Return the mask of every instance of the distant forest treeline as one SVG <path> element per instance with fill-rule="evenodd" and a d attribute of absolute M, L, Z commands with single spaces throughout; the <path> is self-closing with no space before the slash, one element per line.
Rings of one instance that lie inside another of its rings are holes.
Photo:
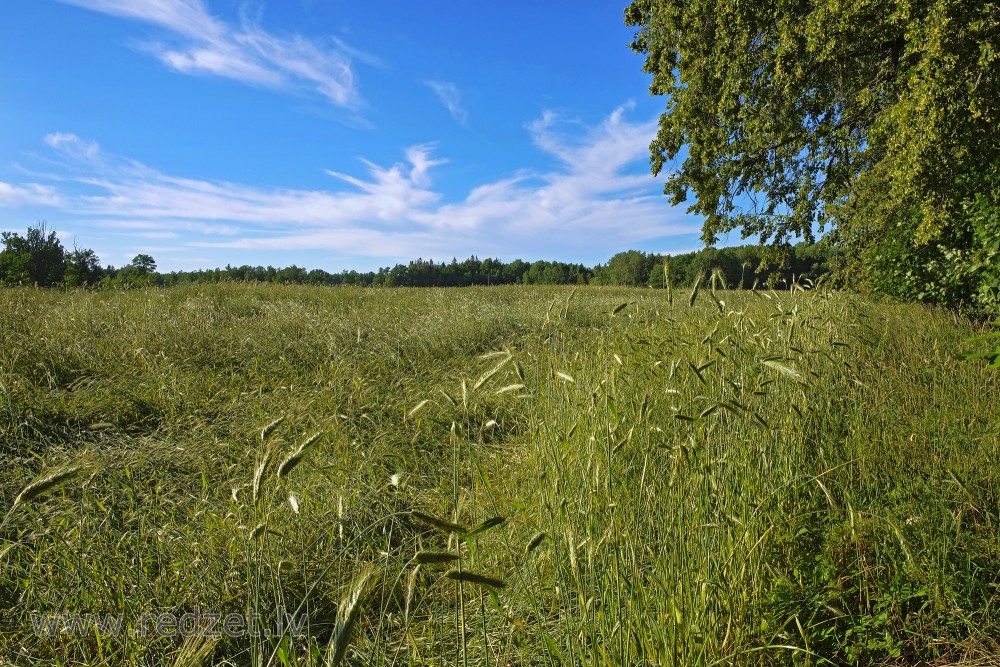
<path fill-rule="evenodd" d="M 472 257 L 463 261 L 438 262 L 421 259 L 369 272 L 347 270 L 334 274 L 321 269 L 308 270 L 294 265 L 282 268 L 246 265 L 193 271 L 157 272 L 154 257 L 139 254 L 125 267 L 101 266 L 95 253 L 89 249 L 65 251 L 55 233 L 42 226 L 29 229 L 25 237 L 7 231 L 3 235 L 4 250 L 0 251 L 0 284 L 11 285 L 116 287 L 165 286 L 199 283 L 248 282 L 385 287 L 433 287 L 508 284 L 567 285 L 580 284 L 664 287 L 667 272 L 673 285 L 691 285 L 698 274 L 715 272 L 731 288 L 750 287 L 754 284 L 780 286 L 805 277 L 815 280 L 831 271 L 831 251 L 826 243 L 794 245 L 778 263 L 773 248 L 756 245 L 708 249 L 671 256 L 632 250 L 616 254 L 606 263 L 589 268 L 581 264 L 541 260 L 529 263 L 518 259 L 510 262 Z"/>
<path fill-rule="evenodd" d="M 286 283 L 388 287 L 429 287 L 507 284 L 560 285 L 580 284 L 664 287 L 664 255 L 631 250 L 616 254 L 605 264 L 599 264 L 591 268 L 582 264 L 543 260 L 528 262 L 518 259 L 506 263 L 498 259 L 471 257 L 462 261 L 438 262 L 420 259 L 370 272 L 347 271 L 332 273 L 319 269 L 308 270 L 294 265 L 283 268 L 245 265 L 218 269 L 162 273 L 158 282 L 165 285 L 230 281 L 252 281 Z M 673 285 L 691 285 L 699 272 L 720 269 L 727 285 L 749 287 L 754 283 L 778 285 L 791 281 L 792 276 L 806 276 L 815 279 L 829 271 L 830 252 L 824 244 L 801 244 L 792 247 L 785 269 L 761 269 L 762 263 L 766 263 L 767 248 L 751 245 L 727 248 L 710 248 L 669 257 L 669 275 Z"/>

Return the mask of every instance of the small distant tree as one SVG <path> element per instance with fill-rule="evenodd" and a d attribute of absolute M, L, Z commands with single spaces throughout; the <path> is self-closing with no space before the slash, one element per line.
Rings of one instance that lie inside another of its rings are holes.
<path fill-rule="evenodd" d="M 149 254 L 137 254 L 129 264 L 118 270 L 112 282 L 115 287 L 127 288 L 152 286 L 157 284 L 156 264 L 154 259 Z"/>
<path fill-rule="evenodd" d="M 137 254 L 132 260 L 128 266 L 144 274 L 151 274 L 155 272 L 157 267 L 156 263 L 153 257 L 147 254 Z"/>

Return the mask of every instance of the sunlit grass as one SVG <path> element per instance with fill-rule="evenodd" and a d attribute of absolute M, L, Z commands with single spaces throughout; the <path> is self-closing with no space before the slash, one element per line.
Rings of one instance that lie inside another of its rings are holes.
<path fill-rule="evenodd" d="M 0 449 L 9 463 L 0 473 L 0 659 L 25 664 L 426 664 L 867 664 L 980 661 L 998 651 L 1000 432 L 996 370 L 953 359 L 967 330 L 945 313 L 824 292 L 714 292 L 706 282 L 686 300 L 658 290 L 510 288 L 451 290 L 359 290 L 253 285 L 225 285 L 114 293 L 0 290 Z M 280 610 L 306 621 L 300 632 L 268 637 L 174 638 L 135 631 L 145 615 L 195 611 L 259 614 L 258 629 L 275 629 Z M 37 635 L 32 614 L 119 612 L 132 632 Z"/>

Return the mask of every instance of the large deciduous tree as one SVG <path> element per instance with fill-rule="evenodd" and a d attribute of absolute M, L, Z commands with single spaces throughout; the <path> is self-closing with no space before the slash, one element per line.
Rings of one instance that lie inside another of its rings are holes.
<path fill-rule="evenodd" d="M 93 250 L 87 249 L 74 248 L 74 250 L 66 253 L 65 260 L 65 267 L 64 284 L 70 287 L 91 286 L 96 285 L 103 275 L 103 270 L 99 262 L 99 258 Z"/>
<path fill-rule="evenodd" d="M 2 237 L 3 249 L 0 253 L 0 283 L 8 285 L 37 285 L 45 287 L 60 284 L 63 280 L 66 268 L 65 261 L 65 251 L 55 231 L 48 230 L 43 222 L 36 227 L 29 228 L 24 237 L 14 232 L 3 232 Z"/>
<path fill-rule="evenodd" d="M 637 29 L 631 48 L 646 56 L 645 70 L 653 75 L 651 92 L 669 98 L 651 149 L 652 170 L 657 174 L 676 159 L 681 163 L 669 172 L 664 191 L 676 205 L 694 196 L 689 210 L 704 216 L 703 240 L 708 243 L 732 228 L 780 244 L 832 228 L 859 276 L 895 291 L 909 278 L 911 295 L 948 302 L 995 279 L 1000 256 L 991 245 L 1000 240 L 997 199 L 987 192 L 1000 184 L 1000 3 L 989 0 L 635 0 L 625 11 L 625 22 Z M 949 295 L 920 293 L 931 283 L 941 286 L 951 280 L 964 285 Z M 955 263 L 956 251 L 967 275 L 940 276 Z"/>
<path fill-rule="evenodd" d="M 42 222 L 35 227 L 29 227 L 24 237 L 15 232 L 3 232 L 2 237 L 3 248 L 0 252 L 0 285 L 12 286 L 19 285 L 36 285 L 42 287 L 64 286 L 71 287 L 96 285 L 104 273 L 93 250 L 74 247 L 73 251 L 66 251 L 54 230 L 48 229 L 46 223 Z"/>

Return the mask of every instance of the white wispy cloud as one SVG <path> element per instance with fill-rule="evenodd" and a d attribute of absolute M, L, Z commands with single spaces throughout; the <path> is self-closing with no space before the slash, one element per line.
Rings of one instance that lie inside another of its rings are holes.
<path fill-rule="evenodd" d="M 17 208 L 31 206 L 58 206 L 63 202 L 53 186 L 30 183 L 19 185 L 12 184 L 0 181 L 0 207 L 9 208 Z"/>
<path fill-rule="evenodd" d="M 429 80 L 424 83 L 435 93 L 439 100 L 452 116 L 462 124 L 465 125 L 467 121 L 467 115 L 465 110 L 462 105 L 461 94 L 458 88 L 454 83 L 450 82 L 435 80 Z"/>
<path fill-rule="evenodd" d="M 47 145 L 59 152 L 78 161 L 93 162 L 99 157 L 100 149 L 97 142 L 84 140 L 71 133 L 56 132 L 47 135 L 42 139 Z"/>
<path fill-rule="evenodd" d="M 59 207 L 63 216 L 73 216 L 79 224 L 101 228 L 104 234 L 159 239 L 165 248 L 177 253 L 194 248 L 305 251 L 322 250 L 361 257 L 446 258 L 476 254 L 482 256 L 606 259 L 611 253 L 660 238 L 697 232 L 699 224 L 680 210 L 669 207 L 660 191 L 661 183 L 646 172 L 647 146 L 656 129 L 656 121 L 629 121 L 624 107 L 583 132 L 569 132 L 557 114 L 548 113 L 526 126 L 533 143 L 554 159 L 555 166 L 546 171 L 523 171 L 477 186 L 460 198 L 448 200 L 434 184 L 435 168 L 444 162 L 432 144 L 408 147 L 399 163 L 385 166 L 362 160 L 362 175 L 330 170 L 331 187 L 322 189 L 282 189 L 174 176 L 132 161 L 107 155 L 96 144 L 65 133 L 53 133 L 44 139 L 62 158 L 66 171 L 54 185 L 0 185 L 0 203 L 28 194 Z"/>
<path fill-rule="evenodd" d="M 352 51 L 340 41 L 332 38 L 321 42 L 297 35 L 280 36 L 269 33 L 245 17 L 238 26 L 230 24 L 210 14 L 203 0 L 62 0 L 64 3 L 118 17 L 150 23 L 164 29 L 163 41 L 147 42 L 142 47 L 168 67 L 180 73 L 223 77 L 270 88 L 310 88 L 341 108 L 356 108 L 360 102 L 352 66 Z"/>

